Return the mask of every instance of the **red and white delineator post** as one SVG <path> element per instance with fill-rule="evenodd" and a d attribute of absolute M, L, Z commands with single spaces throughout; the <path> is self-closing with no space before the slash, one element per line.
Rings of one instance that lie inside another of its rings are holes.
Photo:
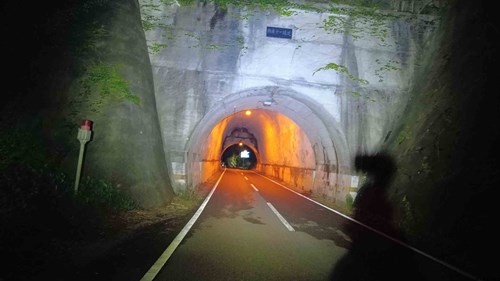
<path fill-rule="evenodd" d="M 80 149 L 77 167 L 75 182 L 74 190 L 75 196 L 78 191 L 78 190 L 81 174 L 82 165 L 84 152 L 85 148 L 85 144 L 89 141 L 90 141 L 92 135 L 91 124 L 92 126 L 92 121 L 88 120 L 84 120 L 83 124 L 81 126 L 78 130 L 78 133 L 77 138 L 80 142 Z"/>

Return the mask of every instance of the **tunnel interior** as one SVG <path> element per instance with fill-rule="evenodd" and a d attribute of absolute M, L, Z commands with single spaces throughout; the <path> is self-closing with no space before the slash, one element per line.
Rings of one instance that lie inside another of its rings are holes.
<path fill-rule="evenodd" d="M 262 173 L 279 179 L 299 191 L 311 192 L 313 191 L 332 196 L 339 193 L 344 177 L 349 172 L 349 161 L 343 161 L 347 158 L 348 152 L 344 137 L 336 128 L 335 120 L 326 112 L 322 115 L 321 106 L 307 100 L 303 95 L 289 91 L 282 91 L 274 87 L 256 89 L 228 96 L 225 101 L 208 113 L 195 129 L 186 146 L 187 155 L 186 164 L 187 186 L 196 186 L 210 177 L 224 167 L 247 169 L 254 169 Z M 240 152 L 245 149 L 249 152 L 249 158 L 242 160 Z M 233 164 L 228 163 L 234 154 Z"/>
<path fill-rule="evenodd" d="M 222 155 L 223 161 L 225 161 L 228 154 L 236 151 L 240 152 L 244 150 L 252 151 L 256 162 L 259 158 L 259 164 L 267 164 L 282 165 L 294 167 L 299 167 L 314 168 L 315 160 L 313 149 L 311 144 L 305 132 L 292 120 L 281 113 L 265 109 L 253 109 L 249 115 L 245 114 L 251 110 L 244 110 L 236 112 L 226 117 L 215 125 L 208 137 L 204 151 L 204 160 L 212 160 L 217 159 L 217 155 Z"/>

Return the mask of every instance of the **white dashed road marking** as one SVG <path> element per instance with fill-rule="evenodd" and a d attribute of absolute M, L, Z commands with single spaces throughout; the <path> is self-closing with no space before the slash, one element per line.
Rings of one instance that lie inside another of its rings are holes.
<path fill-rule="evenodd" d="M 280 220 L 285 226 L 289 231 L 295 231 L 293 227 L 288 223 L 274 207 L 271 203 L 267 202 L 268 205 L 271 209 L 278 217 Z"/>

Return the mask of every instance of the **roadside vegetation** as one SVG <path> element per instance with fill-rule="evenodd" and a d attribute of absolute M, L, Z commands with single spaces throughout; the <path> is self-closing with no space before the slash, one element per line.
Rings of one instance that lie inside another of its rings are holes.
<path fill-rule="evenodd" d="M 74 183 L 75 175 L 62 170 L 61 155 L 54 151 L 49 151 L 47 145 L 31 126 L 19 126 L 15 130 L 4 122 L 0 128 L 0 255 L 3 261 L 3 268 L 8 269 L 0 271 L 0 280 L 29 280 L 53 270 L 71 270 L 71 266 L 79 266 L 105 253 L 107 249 L 135 236 L 143 230 L 156 224 L 169 221 L 169 228 L 173 233 L 179 231 L 200 203 L 203 196 L 194 191 L 177 196 L 171 203 L 164 207 L 146 210 L 140 207 L 125 193 L 118 187 L 102 180 L 83 175 L 79 187 L 78 193 L 74 194 Z"/>

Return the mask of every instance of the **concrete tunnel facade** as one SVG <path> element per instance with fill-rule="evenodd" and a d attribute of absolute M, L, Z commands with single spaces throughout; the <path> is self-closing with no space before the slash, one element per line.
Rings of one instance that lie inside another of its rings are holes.
<path fill-rule="evenodd" d="M 270 11 L 248 11 L 242 8 L 231 7 L 223 14 L 212 4 L 195 3 L 187 6 L 148 0 L 140 2 L 142 22 L 153 19 L 154 26 L 145 30 L 153 76 L 156 105 L 169 177 L 175 193 L 181 193 L 203 182 L 219 170 L 224 139 L 235 128 L 245 128 L 257 138 L 259 159 L 256 169 L 265 174 L 279 179 L 300 192 L 310 192 L 327 197 L 339 203 L 346 202 L 348 195 L 355 197 L 359 178 L 352 168 L 355 154 L 376 152 L 389 134 L 396 118 L 401 115 L 408 100 L 406 93 L 411 85 L 419 51 L 434 29 L 418 21 L 409 22 L 398 18 L 390 18 L 383 23 L 389 31 L 383 40 L 368 32 L 356 40 L 347 34 L 329 32 L 320 25 L 330 14 L 295 9 L 292 16 L 282 16 Z M 293 31 L 292 39 L 266 37 L 268 26 L 287 28 Z M 336 71 L 317 71 L 328 63 L 343 65 L 349 69 L 349 75 Z M 238 114 L 245 110 L 253 110 L 256 114 L 246 119 Z M 387 63 L 397 65 L 388 70 Z"/>
<path fill-rule="evenodd" d="M 310 108 L 313 104 L 308 105 L 295 99 L 294 94 L 299 98 L 300 94 L 285 91 L 275 88 L 251 89 L 242 93 L 235 94 L 228 98 L 225 103 L 216 107 L 199 123 L 186 147 L 191 172 L 186 178 L 188 186 L 204 181 L 220 168 L 221 154 L 225 148 L 222 142 L 225 136 L 235 128 L 243 127 L 255 135 L 259 146 L 254 149 L 258 152 L 259 158 L 256 169 L 263 173 L 280 179 L 289 184 L 298 191 L 305 192 L 329 192 L 333 197 L 337 181 L 331 179 L 331 174 L 340 175 L 340 166 L 346 171 L 349 167 L 349 163 L 345 138 L 338 129 L 326 126 L 322 118 L 329 118 L 327 113 L 323 112 L 324 116 L 319 116 L 317 112 Z M 270 101 L 272 96 L 272 104 L 268 106 L 263 105 L 263 100 Z M 253 111 L 252 115 L 247 117 L 244 113 L 248 109 Z M 245 145 L 253 145 L 242 140 Z M 327 120 L 330 125 L 334 120 Z"/>

